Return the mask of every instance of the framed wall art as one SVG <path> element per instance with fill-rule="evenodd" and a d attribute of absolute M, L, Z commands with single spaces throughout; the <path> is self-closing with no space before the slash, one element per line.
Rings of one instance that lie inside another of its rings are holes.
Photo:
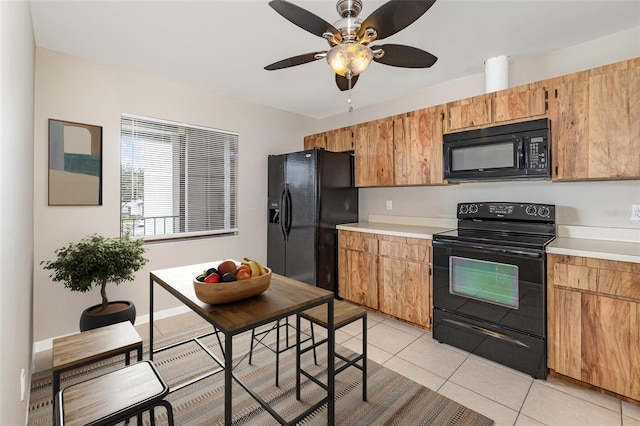
<path fill-rule="evenodd" d="M 102 205 L 102 127 L 98 126 L 58 120 L 49 119 L 49 164 L 48 187 L 48 205 L 53 206 L 84 205 Z"/>

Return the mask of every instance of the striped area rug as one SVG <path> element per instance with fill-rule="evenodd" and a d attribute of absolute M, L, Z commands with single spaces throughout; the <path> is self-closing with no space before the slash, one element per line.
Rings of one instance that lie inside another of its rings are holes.
<path fill-rule="evenodd" d="M 369 360 L 368 365 L 368 397 L 366 402 L 362 400 L 362 373 L 358 369 L 348 368 L 336 377 L 336 425 L 461 425 L 485 426 L 494 424 L 492 420 Z M 300 402 L 295 399 L 295 354 L 292 349 L 280 355 L 280 387 L 275 387 L 275 354 L 268 349 L 261 347 L 254 352 L 251 366 L 246 356 L 238 357 L 235 363 L 235 372 L 285 419 L 290 420 L 322 398 L 324 392 L 316 384 L 303 378 Z M 166 399 L 172 403 L 176 425 L 224 425 L 224 387 L 222 373 L 211 377 L 171 393 Z M 154 360 L 161 374 L 171 387 L 196 376 L 210 368 L 213 363 L 194 342 L 155 354 Z M 34 426 L 52 424 L 51 370 L 35 374 L 32 379 L 28 424 Z M 245 391 L 234 382 L 233 395 L 233 413 L 234 425 L 274 425 L 278 423 Z M 62 387 L 123 367 L 123 357 L 116 357 L 70 372 L 62 377 Z M 303 356 L 303 367 L 326 381 L 325 358 L 318 350 L 318 366 L 314 366 L 311 352 Z M 205 330 L 199 329 L 157 339 L 157 348 L 189 336 L 201 335 Z M 326 408 L 322 407 L 299 423 L 305 425 L 326 425 Z M 220 354 L 218 343 L 214 336 L 202 339 L 215 353 Z M 156 425 L 166 424 L 166 416 L 163 409 L 155 409 Z M 351 353 L 337 344 L 336 352 Z M 145 417 L 145 424 L 150 424 L 149 419 Z"/>

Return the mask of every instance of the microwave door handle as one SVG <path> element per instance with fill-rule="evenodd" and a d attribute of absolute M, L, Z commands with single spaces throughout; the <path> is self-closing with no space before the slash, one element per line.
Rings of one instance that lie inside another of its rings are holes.
<path fill-rule="evenodd" d="M 524 153 L 522 149 L 519 149 L 516 154 L 516 168 L 519 169 L 523 169 L 524 167 Z"/>

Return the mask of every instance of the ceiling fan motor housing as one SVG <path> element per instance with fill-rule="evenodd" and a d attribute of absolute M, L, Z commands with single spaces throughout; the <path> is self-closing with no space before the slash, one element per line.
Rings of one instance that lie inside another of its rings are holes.
<path fill-rule="evenodd" d="M 362 1 L 358 0 L 338 0 L 337 5 L 336 3 L 336 8 L 340 16 L 344 18 L 349 17 L 357 17 L 362 9 Z"/>

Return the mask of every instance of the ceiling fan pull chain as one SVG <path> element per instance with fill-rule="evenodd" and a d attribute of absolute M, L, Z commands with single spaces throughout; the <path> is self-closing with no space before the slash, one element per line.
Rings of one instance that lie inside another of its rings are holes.
<path fill-rule="evenodd" d="M 346 76 L 348 80 L 348 112 L 352 112 L 353 108 L 351 96 L 352 82 L 352 75 L 351 71 L 348 71 Z"/>

